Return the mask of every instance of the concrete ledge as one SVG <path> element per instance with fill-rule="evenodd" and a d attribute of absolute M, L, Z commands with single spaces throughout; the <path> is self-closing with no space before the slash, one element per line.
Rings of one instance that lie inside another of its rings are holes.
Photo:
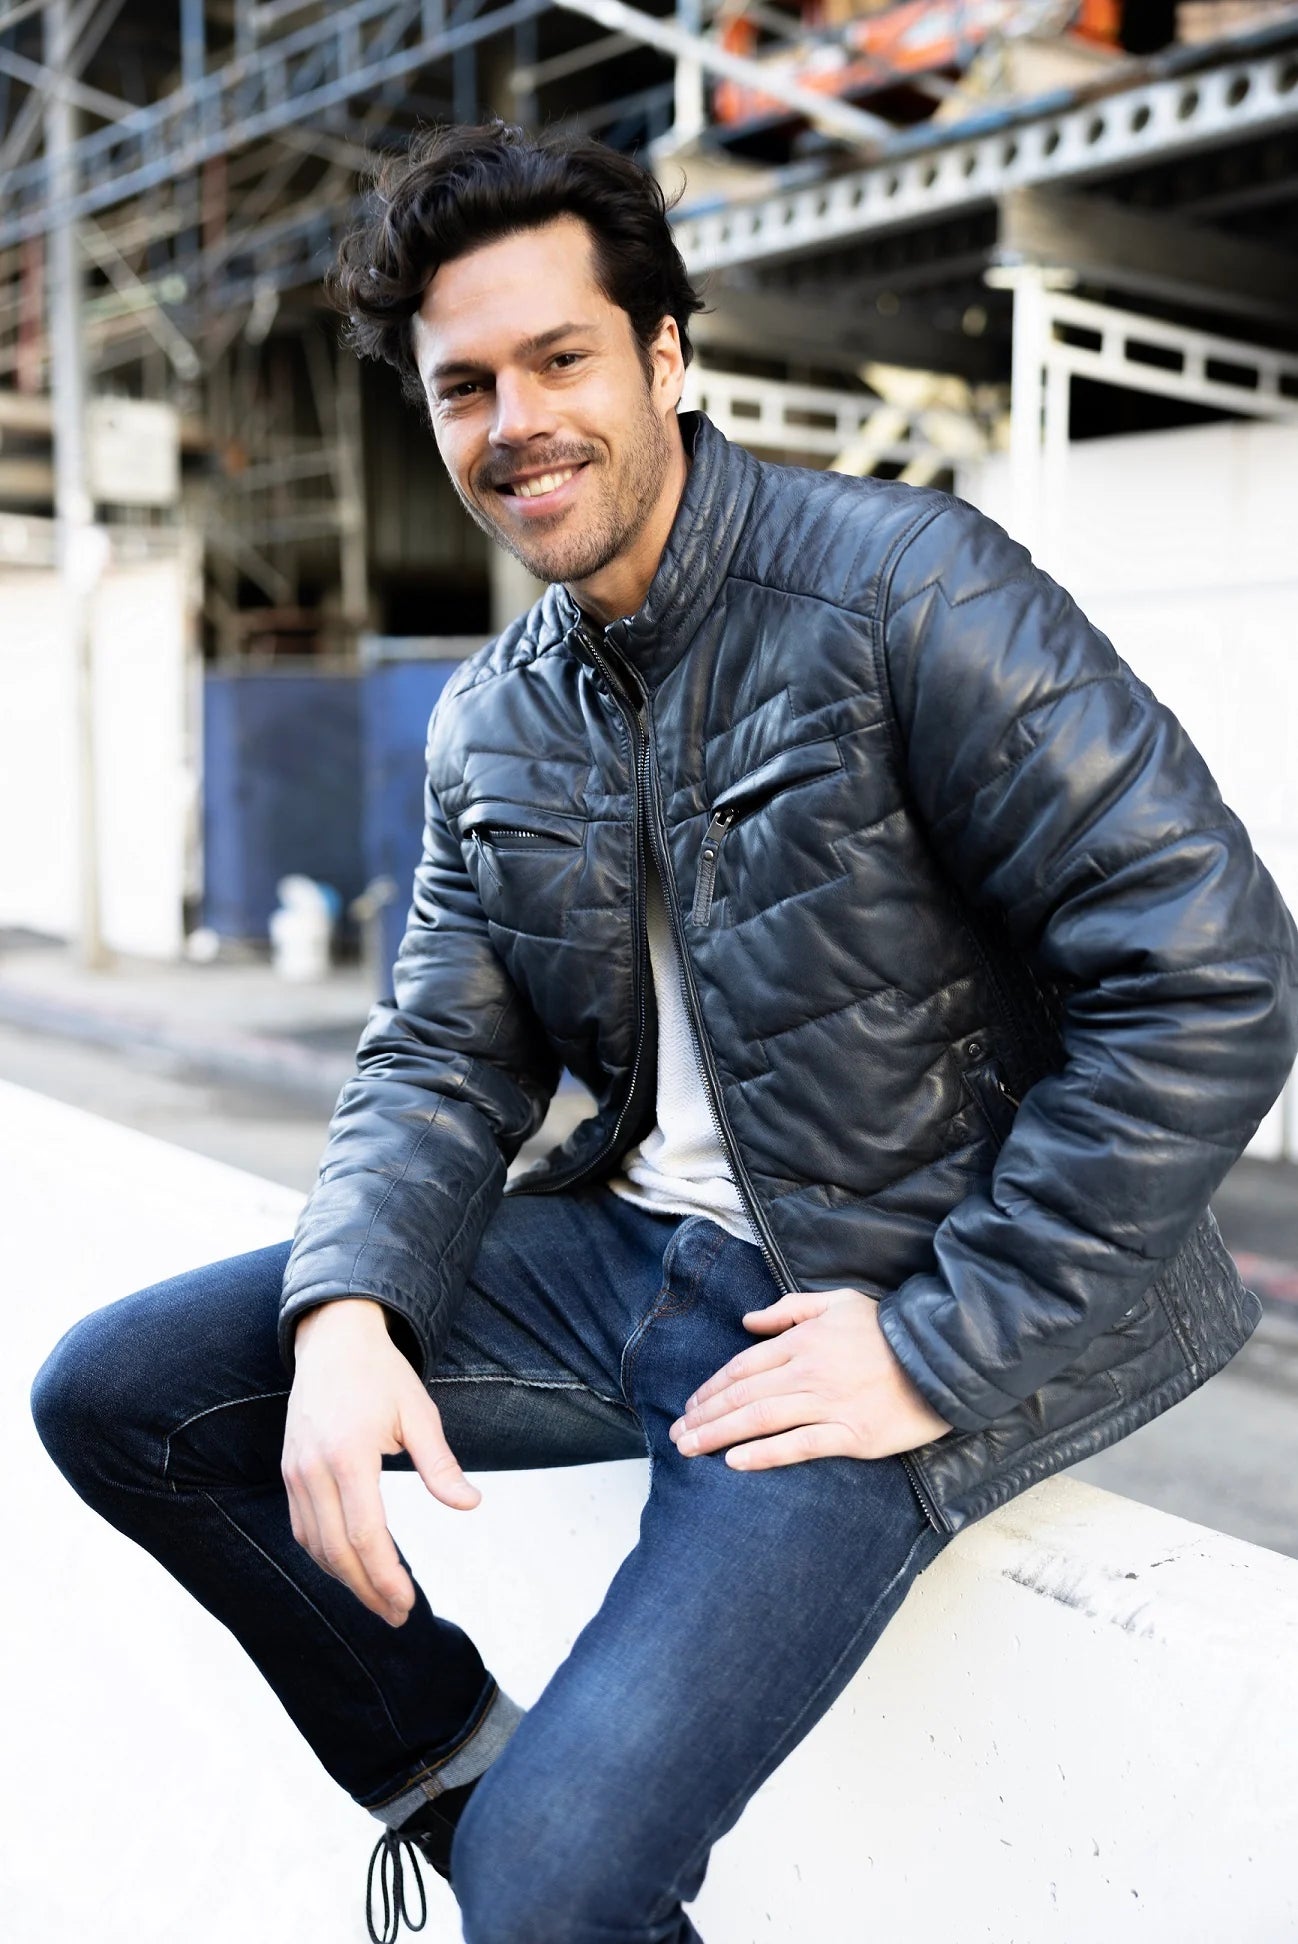
<path fill-rule="evenodd" d="M 901 1934 L 909 1944 L 1222 1944 L 1277 1944 L 1298 1934 L 1292 1803 L 1298 1798 L 1298 1563 L 1064 1479 L 1042 1487 L 961 1536 L 922 1579 L 862 1674 L 719 1847 L 695 1917 L 708 1944 L 849 1944 Z M 0 1085 L 0 1177 L 5 1185 L 9 1337 L 1 1418 L 9 1595 L 2 1698 L 9 1756 L 0 1904 L 7 1933 L 65 1944 L 226 1944 L 234 1936 L 360 1944 L 360 1894 L 374 1826 L 334 1790 L 233 1644 L 155 1565 L 82 1508 L 41 1454 L 25 1408 L 29 1379 L 58 1333 L 89 1308 L 186 1267 L 284 1237 L 300 1203 L 296 1194 L 17 1089 Z M 526 1703 L 540 1690 L 634 1539 L 645 1471 L 633 1465 L 483 1478 L 484 1504 L 469 1518 L 430 1504 L 415 1478 L 386 1482 L 393 1524 L 436 1604 L 474 1631 L 501 1681 Z M 451 1902 L 435 1888 L 427 1944 L 459 1937 Z"/>

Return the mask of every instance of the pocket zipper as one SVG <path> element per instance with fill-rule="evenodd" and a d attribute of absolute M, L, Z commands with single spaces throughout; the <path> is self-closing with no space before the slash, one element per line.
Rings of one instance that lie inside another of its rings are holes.
<path fill-rule="evenodd" d="M 1021 1103 L 1005 1083 L 994 1060 L 968 1071 L 965 1078 L 976 1104 L 998 1148 L 1007 1137 Z"/>
<path fill-rule="evenodd" d="M 733 806 L 714 814 L 704 836 L 690 921 L 703 927 L 709 924 L 714 892 L 720 846 L 737 819 L 739 810 Z"/>

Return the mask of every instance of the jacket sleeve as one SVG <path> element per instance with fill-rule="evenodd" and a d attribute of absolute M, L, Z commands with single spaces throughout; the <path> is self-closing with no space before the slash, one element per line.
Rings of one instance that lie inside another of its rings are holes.
<path fill-rule="evenodd" d="M 291 1372 L 295 1323 L 306 1309 L 343 1296 L 372 1296 L 401 1317 L 417 1343 L 422 1374 L 428 1376 L 515 1152 L 540 1124 L 559 1078 L 559 1063 L 534 1013 L 494 950 L 477 895 L 430 780 L 426 780 L 424 840 L 407 927 L 394 969 L 395 999 L 373 1007 L 359 1043 L 355 1074 L 344 1086 L 332 1119 L 317 1181 L 299 1220 L 285 1276 L 279 1323 L 280 1354 Z"/>
<path fill-rule="evenodd" d="M 971 906 L 997 908 L 1038 975 L 1064 991 L 1064 1067 L 1027 1091 L 988 1185 L 969 1194 L 936 1229 L 934 1269 L 908 1278 L 880 1305 L 881 1328 L 917 1389 L 958 1430 L 978 1430 L 1012 1410 L 1126 1314 L 1180 1245 L 1280 1091 L 1298 1050 L 1298 934 L 1277 889 L 1184 731 L 1066 595 L 999 527 L 959 502 L 947 501 L 902 546 L 880 612 L 878 644 L 894 703 L 907 786 L 942 863 Z"/>

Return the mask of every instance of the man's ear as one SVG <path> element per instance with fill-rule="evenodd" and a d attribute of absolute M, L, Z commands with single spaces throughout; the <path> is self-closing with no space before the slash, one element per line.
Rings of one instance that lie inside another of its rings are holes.
<path fill-rule="evenodd" d="M 679 327 L 675 318 L 669 315 L 662 320 L 650 350 L 654 376 L 654 389 L 669 409 L 676 409 L 683 391 L 686 369 L 682 350 Z"/>

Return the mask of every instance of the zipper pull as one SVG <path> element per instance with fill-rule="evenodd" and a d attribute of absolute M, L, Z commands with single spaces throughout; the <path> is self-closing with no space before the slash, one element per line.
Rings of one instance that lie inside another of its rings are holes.
<path fill-rule="evenodd" d="M 736 809 L 729 808 L 714 815 L 704 836 L 690 921 L 701 926 L 709 925 L 720 845 L 736 820 Z"/>
<path fill-rule="evenodd" d="M 472 839 L 480 863 L 500 890 L 504 889 L 500 876 L 491 857 L 489 848 L 484 838 L 481 824 L 473 826 Z"/>

